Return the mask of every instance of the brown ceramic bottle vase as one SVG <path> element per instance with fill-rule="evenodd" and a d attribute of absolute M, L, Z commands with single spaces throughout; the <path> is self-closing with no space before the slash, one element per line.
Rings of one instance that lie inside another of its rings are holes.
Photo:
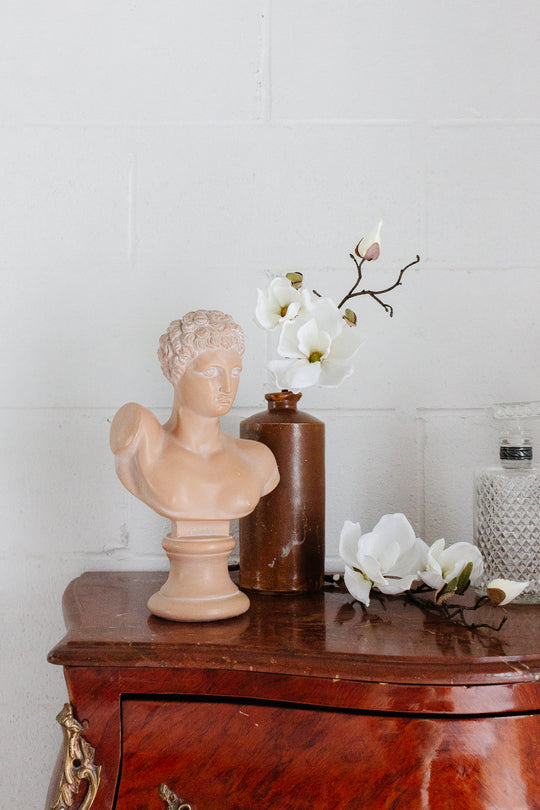
<path fill-rule="evenodd" d="M 240 556 L 240 587 L 249 590 L 286 594 L 317 591 L 322 587 L 324 580 L 325 544 L 325 427 L 323 422 L 297 409 L 297 403 L 301 396 L 288 391 L 266 394 L 269 410 L 253 415 L 240 424 L 240 438 L 260 441 L 270 448 L 276 459 L 281 481 L 271 493 L 262 498 L 253 512 L 240 520 L 239 534 Z"/>

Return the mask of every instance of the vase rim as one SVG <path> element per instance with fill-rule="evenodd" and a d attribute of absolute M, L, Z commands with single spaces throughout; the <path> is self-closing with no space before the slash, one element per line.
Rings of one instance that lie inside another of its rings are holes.
<path fill-rule="evenodd" d="M 302 396 L 301 392 L 295 393 L 288 390 L 281 390 L 283 391 L 265 394 L 265 399 L 267 400 L 269 408 L 276 408 L 276 407 L 296 409 L 297 402 Z"/>

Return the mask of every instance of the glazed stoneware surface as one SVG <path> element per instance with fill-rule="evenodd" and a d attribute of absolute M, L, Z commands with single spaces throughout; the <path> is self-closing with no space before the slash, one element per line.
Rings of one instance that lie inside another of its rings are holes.
<path fill-rule="evenodd" d="M 325 544 L 325 423 L 296 408 L 301 395 L 286 391 L 265 395 L 269 408 L 244 420 L 240 424 L 240 437 L 261 442 L 271 450 L 278 464 L 280 480 L 276 488 L 259 502 L 254 511 L 239 521 L 240 570 L 240 587 L 269 593 L 310 592 L 321 590 L 324 579 Z"/>

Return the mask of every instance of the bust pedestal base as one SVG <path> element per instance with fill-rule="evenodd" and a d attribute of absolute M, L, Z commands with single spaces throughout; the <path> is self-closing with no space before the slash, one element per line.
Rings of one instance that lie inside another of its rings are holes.
<path fill-rule="evenodd" d="M 160 590 L 151 596 L 147 604 L 151 613 L 162 618 L 177 621 L 189 622 L 222 620 L 240 615 L 248 610 L 250 602 L 248 598 L 231 580 L 228 569 L 228 559 L 235 545 L 234 539 L 229 536 L 199 535 L 191 534 L 188 527 L 182 527 L 180 537 L 168 534 L 161 543 L 170 561 L 170 572 L 167 580 Z"/>

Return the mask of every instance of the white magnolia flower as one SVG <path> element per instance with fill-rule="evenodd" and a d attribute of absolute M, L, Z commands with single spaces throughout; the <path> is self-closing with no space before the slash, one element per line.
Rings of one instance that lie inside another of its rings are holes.
<path fill-rule="evenodd" d="M 356 570 L 348 566 L 345 566 L 344 577 L 344 582 L 347 589 L 356 600 L 367 606 L 369 606 L 370 601 L 369 596 L 372 585 L 371 580 L 367 579 L 362 572 Z"/>
<path fill-rule="evenodd" d="M 271 361 L 269 365 L 270 370 L 274 372 L 277 384 L 280 388 L 296 390 L 316 385 L 327 387 L 337 387 L 353 372 L 351 360 L 363 341 L 357 328 L 347 325 L 335 303 L 329 298 L 313 298 L 306 289 L 302 293 L 300 312 L 294 320 L 287 320 L 283 324 L 278 347 L 278 353 L 282 359 Z"/>
<path fill-rule="evenodd" d="M 340 538 L 340 554 L 345 562 L 345 584 L 353 596 L 366 605 L 369 605 L 369 592 L 371 584 L 386 594 L 397 594 L 408 590 L 414 581 L 419 578 L 419 571 L 424 569 L 428 546 L 420 539 L 416 537 L 414 531 L 404 514 L 384 515 L 371 532 L 366 534 L 361 533 L 360 525 L 346 520 Z"/>
<path fill-rule="evenodd" d="M 301 306 L 302 300 L 300 291 L 293 286 L 289 279 L 282 277 L 277 277 L 272 280 L 265 291 L 258 289 L 258 298 L 255 313 L 256 322 L 263 328 L 270 330 L 287 320 L 293 319 L 297 316 Z"/>
<path fill-rule="evenodd" d="M 371 229 L 366 236 L 362 238 L 355 249 L 355 253 L 360 257 L 369 261 L 378 259 L 380 252 L 380 233 L 383 223 L 381 219 L 377 226 Z"/>
<path fill-rule="evenodd" d="M 429 587 L 438 590 L 446 583 L 459 576 L 467 565 L 472 561 L 472 568 L 470 580 L 473 585 L 479 578 L 483 570 L 483 560 L 480 552 L 476 546 L 466 542 L 457 542 L 445 548 L 445 540 L 441 538 L 434 543 L 428 550 L 426 566 L 420 573 L 421 578 Z"/>
<path fill-rule="evenodd" d="M 487 586 L 487 595 L 494 606 L 504 606 L 520 595 L 528 587 L 529 581 L 525 582 L 513 581 L 500 578 L 491 581 Z"/>

